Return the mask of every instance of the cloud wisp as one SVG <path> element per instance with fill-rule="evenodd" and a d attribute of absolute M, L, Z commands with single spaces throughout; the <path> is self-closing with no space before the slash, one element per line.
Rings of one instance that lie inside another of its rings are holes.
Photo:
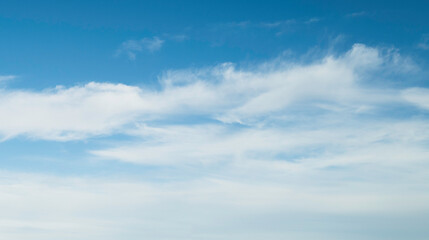
<path fill-rule="evenodd" d="M 429 34 L 424 34 L 426 35 L 423 35 L 421 40 L 417 45 L 417 47 L 423 50 L 429 50 Z"/>
<path fill-rule="evenodd" d="M 136 59 L 136 55 L 140 52 L 146 51 L 149 52 L 153 52 L 157 51 L 161 49 L 165 41 L 155 36 L 156 37 L 150 38 L 144 38 L 140 40 L 128 40 L 122 43 L 118 50 L 116 54 L 119 55 L 123 54 L 127 55 L 130 60 L 134 60 Z"/>
<path fill-rule="evenodd" d="M 0 75 L 0 82 L 12 80 L 16 78 L 16 76 L 14 75 Z"/>
<path fill-rule="evenodd" d="M 346 17 L 353 18 L 360 17 L 368 15 L 368 12 L 366 11 L 361 11 L 359 12 L 355 12 L 347 14 Z"/>

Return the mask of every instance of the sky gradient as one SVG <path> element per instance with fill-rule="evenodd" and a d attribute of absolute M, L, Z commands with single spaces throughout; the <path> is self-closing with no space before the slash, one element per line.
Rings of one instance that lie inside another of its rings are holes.
<path fill-rule="evenodd" d="M 0 240 L 102 240 L 145 240 L 207 239 L 238 240 L 367 239 L 372 240 L 429 239 L 429 130 L 429 5 L 423 1 L 74 1 L 43 1 L 0 1 Z"/>

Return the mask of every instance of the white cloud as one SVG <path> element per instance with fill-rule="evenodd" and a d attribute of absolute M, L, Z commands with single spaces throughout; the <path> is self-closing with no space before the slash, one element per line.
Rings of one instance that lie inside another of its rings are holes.
<path fill-rule="evenodd" d="M 267 167 L 271 164 L 278 166 L 283 166 L 282 170 L 308 171 L 312 169 L 322 169 L 328 167 L 336 167 L 353 166 L 357 164 L 368 164 L 368 166 L 407 166 L 413 163 L 423 163 L 429 156 L 425 142 L 429 140 L 429 124 L 418 121 L 394 121 L 387 124 L 370 121 L 354 121 L 351 126 L 328 118 L 329 124 L 315 120 L 311 121 L 311 127 L 294 121 L 291 127 L 274 126 L 274 127 L 236 129 L 217 125 L 169 126 L 161 128 L 153 128 L 145 126 L 140 129 L 127 133 L 142 137 L 140 143 L 126 143 L 122 146 L 106 149 L 92 151 L 91 153 L 98 157 L 140 164 L 159 165 L 200 165 L 222 163 L 245 165 L 261 162 Z"/>
<path fill-rule="evenodd" d="M 164 40 L 161 39 L 155 36 L 156 37 L 150 38 L 144 38 L 140 40 L 129 40 L 122 43 L 120 47 L 117 51 L 117 54 L 125 54 L 132 60 L 136 59 L 136 54 L 143 51 L 154 52 L 160 50 L 164 43 Z"/>
<path fill-rule="evenodd" d="M 125 126 L 143 121 L 169 119 L 176 115 L 187 116 L 202 116 L 228 123 L 238 122 L 246 124 L 265 121 L 267 114 L 284 114 L 284 112 L 299 106 L 326 111 L 346 111 L 358 113 L 379 106 L 377 105 L 404 101 L 397 90 L 381 89 L 364 87 L 362 81 L 371 81 L 371 72 L 395 63 L 390 55 L 384 55 L 376 49 L 356 43 L 351 50 L 337 57 L 329 56 L 310 64 L 298 64 L 286 62 L 260 65 L 251 70 L 237 69 L 231 64 L 223 64 L 217 67 L 197 70 L 169 71 L 159 80 L 162 86 L 161 90 L 156 90 L 130 86 L 121 84 L 95 83 L 67 88 L 59 88 L 36 92 L 3 89 L 0 93 L 0 135 L 4 138 L 25 135 L 35 138 L 59 140 L 80 139 L 95 135 L 109 134 L 115 131 L 122 131 Z M 401 57 L 395 53 L 395 59 Z M 393 65 L 398 69 L 402 66 Z"/>
<path fill-rule="evenodd" d="M 5 138 L 13 137 L 21 134 L 25 134 L 35 138 L 58 140 L 68 140 L 84 138 L 96 134 L 106 134 L 114 129 L 130 122 L 137 110 L 147 108 L 154 108 L 154 106 L 143 101 L 140 97 L 141 90 L 136 87 L 132 87 L 119 84 L 95 83 L 90 83 L 84 86 L 79 86 L 66 89 L 61 87 L 54 89 L 41 92 L 11 91 L 4 90 L 0 91 L 0 112 L 2 116 L 0 119 L 0 134 Z"/>

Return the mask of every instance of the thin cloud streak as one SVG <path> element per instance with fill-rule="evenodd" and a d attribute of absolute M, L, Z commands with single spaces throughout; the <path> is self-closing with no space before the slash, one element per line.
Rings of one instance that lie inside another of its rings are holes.
<path fill-rule="evenodd" d="M 13 75 L 0 75 L 0 82 L 5 81 L 7 81 L 15 79 L 17 76 Z"/>
<path fill-rule="evenodd" d="M 138 53 L 144 51 L 153 52 L 157 51 L 161 49 L 165 41 L 155 36 L 156 37 L 150 38 L 144 38 L 140 40 L 128 40 L 122 43 L 118 50 L 117 51 L 116 55 L 126 54 L 130 60 L 135 60 Z"/>
<path fill-rule="evenodd" d="M 354 12 L 346 15 L 346 17 L 354 18 L 357 17 L 361 17 L 369 14 L 367 13 L 369 12 L 363 11 L 359 11 L 361 12 Z"/>

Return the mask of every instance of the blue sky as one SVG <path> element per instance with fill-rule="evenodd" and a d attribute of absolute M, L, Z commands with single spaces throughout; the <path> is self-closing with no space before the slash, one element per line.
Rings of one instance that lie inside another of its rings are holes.
<path fill-rule="evenodd" d="M 428 4 L 422 1 L 157 1 L 0 1 L 0 239 L 108 239 L 247 239 L 427 239 L 429 235 L 429 162 L 429 33 Z"/>

